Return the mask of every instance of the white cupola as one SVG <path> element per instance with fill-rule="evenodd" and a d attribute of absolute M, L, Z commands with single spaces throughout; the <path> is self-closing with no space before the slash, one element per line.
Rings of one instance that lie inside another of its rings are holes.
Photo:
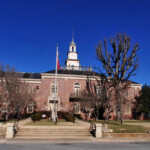
<path fill-rule="evenodd" d="M 76 45 L 73 38 L 72 39 L 72 40 L 69 47 L 68 58 L 66 60 L 66 68 L 70 70 L 79 70 L 79 69 L 80 63 L 79 65 L 80 60 L 78 60 L 78 55 L 76 51 Z"/>

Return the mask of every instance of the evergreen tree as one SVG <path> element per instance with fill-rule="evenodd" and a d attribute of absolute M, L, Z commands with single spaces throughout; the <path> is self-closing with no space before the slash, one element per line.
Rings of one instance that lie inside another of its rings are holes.
<path fill-rule="evenodd" d="M 146 118 L 150 117 L 149 114 L 150 116 L 150 86 L 148 86 L 145 84 L 142 88 L 141 92 L 139 97 L 136 97 L 136 100 L 133 111 L 133 117 L 135 118 L 139 118 L 143 113 L 144 117 L 145 118 Z"/>

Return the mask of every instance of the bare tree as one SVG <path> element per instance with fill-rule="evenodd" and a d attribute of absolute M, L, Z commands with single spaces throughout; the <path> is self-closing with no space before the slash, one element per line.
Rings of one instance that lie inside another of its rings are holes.
<path fill-rule="evenodd" d="M 20 119 L 20 115 L 28 105 L 29 100 L 33 100 L 34 96 L 34 93 L 30 93 L 29 90 L 29 85 L 26 83 L 21 81 L 20 76 L 20 74 L 16 72 L 15 68 L 13 67 L 0 65 L 0 90 L 1 88 L 0 95 L 1 95 L 0 100 L 4 105 L 3 106 L 4 111 L 8 113 L 9 114 L 13 113 L 17 113 L 17 114 Z"/>
<path fill-rule="evenodd" d="M 124 81 L 127 81 L 131 76 L 135 76 L 136 75 L 135 72 L 138 68 L 139 64 L 138 65 L 137 55 L 137 51 L 139 48 L 139 47 L 138 43 L 134 44 L 132 48 L 131 47 L 131 38 L 127 36 L 124 34 L 118 34 L 113 38 L 111 38 L 110 43 L 110 45 L 108 45 L 107 40 L 104 40 L 103 45 L 101 41 L 96 48 L 96 50 L 97 60 L 101 62 L 103 66 L 103 69 L 107 72 L 105 72 L 111 80 L 112 82 L 112 86 L 114 89 L 115 94 L 116 108 L 117 116 L 121 116 L 117 118 L 120 120 L 121 124 L 122 122 L 122 113 L 123 115 L 122 109 L 123 99 L 122 95 L 124 91 Z M 128 86 L 130 85 L 128 84 L 127 84 Z"/>
<path fill-rule="evenodd" d="M 104 114 L 105 110 L 109 108 L 110 104 L 109 105 L 110 97 L 109 98 L 108 93 L 110 86 L 109 86 L 107 78 L 101 75 L 102 76 L 98 79 L 99 78 L 95 78 L 95 82 L 94 82 L 89 79 L 87 79 L 86 89 L 84 89 L 81 93 L 81 98 L 82 96 L 81 102 L 81 106 L 85 114 L 92 113 L 93 111 L 96 120 L 99 119 L 100 116 L 103 117 L 103 112 Z"/>

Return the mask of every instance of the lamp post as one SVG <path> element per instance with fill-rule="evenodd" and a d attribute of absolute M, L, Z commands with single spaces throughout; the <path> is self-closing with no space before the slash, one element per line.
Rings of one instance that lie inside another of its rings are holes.
<path fill-rule="evenodd" d="M 73 103 L 73 123 L 75 123 L 75 103 Z"/>
<path fill-rule="evenodd" d="M 34 101 L 34 122 L 35 124 L 35 119 L 36 107 L 36 103 Z"/>

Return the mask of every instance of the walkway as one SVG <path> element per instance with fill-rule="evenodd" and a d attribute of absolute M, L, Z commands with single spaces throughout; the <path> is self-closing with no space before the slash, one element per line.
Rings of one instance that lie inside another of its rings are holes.
<path fill-rule="evenodd" d="M 20 120 L 18 123 L 19 128 L 20 127 L 23 126 L 28 123 L 31 122 L 31 118 L 27 118 L 27 119 Z"/>
<path fill-rule="evenodd" d="M 70 122 L 65 121 L 67 122 L 60 122 L 56 125 L 59 126 L 79 126 L 90 127 L 90 123 L 88 122 L 87 122 L 80 120 L 76 119 L 75 122 L 76 123 Z M 20 127 L 25 125 L 30 122 L 31 122 L 31 118 L 26 118 L 28 119 L 21 120 L 18 122 L 18 126 Z"/>

